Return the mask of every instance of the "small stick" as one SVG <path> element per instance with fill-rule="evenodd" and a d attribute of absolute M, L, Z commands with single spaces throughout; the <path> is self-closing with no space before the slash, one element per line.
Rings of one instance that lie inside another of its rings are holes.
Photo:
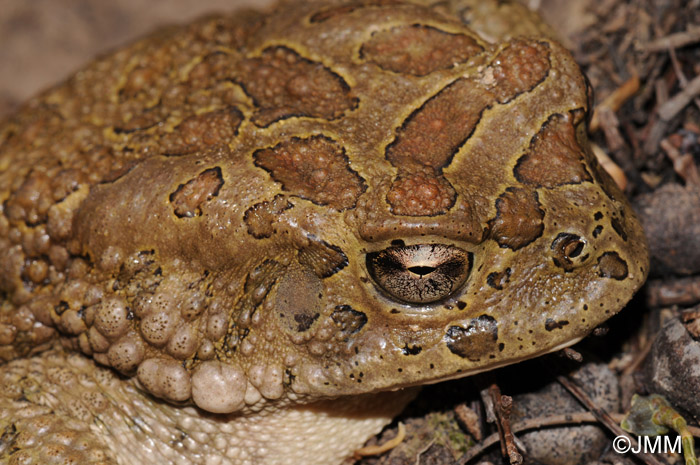
<path fill-rule="evenodd" d="M 658 116 L 664 121 L 670 121 L 675 116 L 697 96 L 700 94 L 700 74 L 690 81 L 685 88 L 676 94 L 658 108 Z"/>
<path fill-rule="evenodd" d="M 402 422 L 398 422 L 398 431 L 396 436 L 380 445 L 376 445 L 366 446 L 355 451 L 353 459 L 358 460 L 365 456 L 379 455 L 392 449 L 399 445 L 405 438 L 406 434 L 405 426 Z"/>
<path fill-rule="evenodd" d="M 494 404 L 494 408 L 497 418 L 497 424 L 499 432 L 501 436 L 501 446 L 502 454 L 507 457 L 512 465 L 520 465 L 523 461 L 523 456 L 519 453 L 515 443 L 515 439 L 510 426 L 510 416 L 512 408 L 512 398 L 501 394 L 500 389 L 495 383 L 489 387 L 489 392 Z"/>
<path fill-rule="evenodd" d="M 637 445 L 636 440 L 627 434 L 611 416 L 603 409 L 597 406 L 587 394 L 576 384 L 567 377 L 559 375 L 556 380 L 568 391 L 575 397 L 607 428 L 617 436 L 626 436 L 632 445 L 632 451 Z M 651 455 L 640 451 L 634 454 L 647 465 L 664 465 Z"/>
<path fill-rule="evenodd" d="M 655 52 L 678 48 L 695 43 L 700 41 L 700 27 L 689 29 L 689 30 L 668 35 L 650 42 L 643 47 L 647 52 Z"/>

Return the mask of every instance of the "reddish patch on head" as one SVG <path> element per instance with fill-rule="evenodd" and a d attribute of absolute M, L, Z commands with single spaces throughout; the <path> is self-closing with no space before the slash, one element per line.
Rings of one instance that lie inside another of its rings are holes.
<path fill-rule="evenodd" d="M 426 215 L 435 215 L 443 213 L 454 204 L 456 194 L 449 182 L 443 177 L 424 172 L 412 172 L 398 177 L 393 183 L 387 197 L 387 201 L 392 207 L 392 213 L 399 215 L 415 216 Z"/>
<path fill-rule="evenodd" d="M 321 64 L 301 57 L 297 52 L 285 47 L 279 46 L 265 49 L 260 57 L 243 60 L 240 64 L 237 80 L 259 108 L 252 118 L 256 125 L 264 127 L 276 121 L 293 116 L 303 116 L 335 119 L 341 116 L 347 111 L 356 107 L 357 99 L 352 96 L 348 85 L 342 78 Z"/>
<path fill-rule="evenodd" d="M 386 148 L 386 157 L 395 166 L 418 165 L 427 166 L 437 170 L 447 165 L 458 148 L 470 135 L 480 118 L 482 112 L 492 101 L 478 84 L 470 80 L 461 79 L 454 82 L 428 101 L 408 118 L 397 132 L 396 140 Z"/>
<path fill-rule="evenodd" d="M 200 151 L 214 145 L 228 143 L 237 135 L 237 131 L 243 119 L 242 113 L 233 107 L 222 109 L 188 117 L 179 124 L 172 133 L 165 135 L 161 141 L 162 152 L 168 154 L 185 154 Z"/>
<path fill-rule="evenodd" d="M 516 40 L 498 55 L 494 63 L 493 70 L 494 85 L 488 88 L 500 103 L 505 103 L 521 93 L 529 91 L 545 78 L 550 68 L 549 57 L 549 48 L 545 43 L 521 40 Z"/>
<path fill-rule="evenodd" d="M 422 76 L 429 74 L 439 69 L 446 69 L 465 62 L 483 50 L 472 37 L 462 34 L 454 34 L 442 31 L 428 26 L 416 25 L 394 27 L 393 29 L 375 33 L 368 42 L 363 45 L 360 51 L 361 57 L 387 70 L 399 73 L 404 73 Z"/>
<path fill-rule="evenodd" d="M 537 194 L 528 190 L 519 188 L 509 188 L 496 201 L 497 214 L 495 218 L 489 221 L 491 229 L 491 236 L 502 247 L 506 247 L 516 250 L 522 248 L 541 236 L 544 228 L 543 223 L 544 213 L 540 208 Z"/>
<path fill-rule="evenodd" d="M 325 136 L 314 136 L 306 139 L 292 138 L 273 147 L 259 150 L 254 153 L 255 165 L 268 171 L 273 179 L 282 184 L 283 190 L 321 205 L 327 205 L 338 210 L 342 210 L 354 207 L 358 198 L 366 188 L 364 181 L 355 171 L 350 168 L 348 159 L 342 146 Z"/>
<path fill-rule="evenodd" d="M 413 192 L 411 198 L 405 195 L 406 189 L 400 185 L 404 180 L 417 173 L 424 179 L 432 171 L 433 184 L 450 185 L 442 176 L 442 169 L 449 165 L 453 157 L 472 134 L 484 110 L 494 105 L 505 103 L 513 98 L 519 93 L 531 90 L 546 77 L 549 66 L 548 46 L 536 42 L 514 41 L 496 57 L 492 65 L 476 78 L 461 78 L 450 84 L 412 113 L 398 130 L 396 137 L 386 150 L 386 157 L 398 170 L 398 175 L 387 198 L 393 213 L 414 216 L 435 215 L 444 213 L 454 202 L 454 191 L 444 189 L 438 206 L 430 198 L 418 199 L 419 192 Z M 532 59 L 531 69 L 525 62 Z M 407 208 L 409 200 L 412 206 Z M 449 197 L 451 202 L 444 201 Z"/>
<path fill-rule="evenodd" d="M 515 177 L 522 183 L 539 187 L 551 188 L 566 184 L 575 184 L 592 180 L 583 163 L 583 152 L 576 138 L 571 114 L 564 116 L 557 114 L 551 116 L 531 142 L 528 152 L 518 160 L 514 172 Z"/>
<path fill-rule="evenodd" d="M 204 203 L 210 200 L 217 195 L 221 187 L 224 183 L 220 167 L 215 167 L 204 171 L 194 178 L 184 184 L 180 185 L 177 190 L 170 195 L 170 201 L 176 216 L 188 218 L 201 215 L 201 208 Z"/>

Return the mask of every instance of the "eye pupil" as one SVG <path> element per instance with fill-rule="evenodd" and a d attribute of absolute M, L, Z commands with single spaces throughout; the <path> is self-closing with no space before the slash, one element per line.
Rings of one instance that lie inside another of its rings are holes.
<path fill-rule="evenodd" d="M 413 266 L 408 268 L 408 271 L 418 275 L 423 276 L 427 275 L 435 271 L 436 269 L 435 267 L 427 266 Z"/>
<path fill-rule="evenodd" d="M 392 246 L 380 251 L 367 253 L 366 258 L 367 271 L 378 287 L 393 299 L 408 303 L 425 304 L 439 301 L 451 295 L 461 287 L 469 275 L 474 259 L 471 253 L 452 245 L 436 244 L 418 244 L 397 246 L 394 240 Z"/>

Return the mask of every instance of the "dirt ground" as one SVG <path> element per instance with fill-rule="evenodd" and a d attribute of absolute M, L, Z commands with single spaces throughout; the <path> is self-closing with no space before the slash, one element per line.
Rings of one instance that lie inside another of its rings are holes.
<path fill-rule="evenodd" d="M 598 361 L 602 371 L 614 378 L 606 381 L 596 375 L 574 375 L 597 389 L 609 381 L 618 398 L 613 415 L 628 408 L 633 393 L 661 393 L 695 426 L 700 415 L 700 381 L 677 354 L 700 351 L 696 339 L 700 338 L 700 203 L 700 23 L 700 0 L 531 0 L 530 5 L 539 10 L 561 35 L 586 73 L 596 93 L 596 109 L 590 137 L 619 167 L 627 184 L 626 190 L 645 226 L 652 255 L 652 275 L 644 291 L 621 314 L 610 321 L 608 333 L 576 346 L 586 362 Z M 244 5 L 265 6 L 272 2 L 249 0 L 151 0 L 124 0 L 109 2 L 96 0 L 2 0 L 0 15 L 0 116 L 6 114 L 32 94 L 62 79 L 92 57 L 138 37 L 158 25 L 186 21 L 204 13 Z M 362 464 L 510 463 L 500 457 L 498 444 L 471 459 L 462 453 L 497 430 L 483 419 L 487 416 L 481 399 L 490 395 L 499 402 L 500 396 L 485 389 L 496 383 L 503 394 L 515 395 L 514 431 L 518 430 L 517 410 L 538 410 L 525 395 L 532 391 L 547 391 L 540 403 L 557 405 L 560 387 L 549 388 L 556 378 L 536 360 L 474 380 L 462 380 L 430 387 L 402 417 L 409 430 L 409 438 L 391 452 L 379 458 L 364 458 Z M 549 453 L 524 453 L 524 463 L 575 463 L 559 457 L 565 449 L 589 448 L 593 436 L 583 436 L 585 447 L 571 440 L 579 435 L 570 418 L 556 423 L 544 409 L 539 420 L 554 422 L 569 442 L 543 437 L 535 438 L 533 443 L 549 445 Z M 600 453 L 579 463 L 637 464 L 682 463 L 680 456 L 635 457 L 611 453 L 609 445 L 618 432 L 602 428 Z M 592 403 L 581 409 L 582 422 L 592 424 L 600 421 L 588 412 L 602 409 L 606 400 L 593 395 Z M 673 324 L 682 325 L 685 339 L 675 340 L 664 335 Z M 658 380 L 659 369 L 670 364 L 672 379 Z M 376 441 L 396 435 L 396 423 Z M 580 362 L 558 361 L 544 365 L 576 365 Z"/>

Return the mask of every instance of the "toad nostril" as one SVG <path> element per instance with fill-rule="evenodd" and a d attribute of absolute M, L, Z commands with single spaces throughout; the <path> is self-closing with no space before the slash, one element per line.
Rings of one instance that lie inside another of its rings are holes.
<path fill-rule="evenodd" d="M 583 249 L 584 245 L 583 241 L 575 241 L 566 245 L 564 252 L 566 256 L 570 258 L 574 258 L 580 255 Z"/>
<path fill-rule="evenodd" d="M 553 260 L 555 265 L 562 268 L 567 272 L 571 271 L 576 267 L 582 264 L 587 259 L 588 254 L 581 256 L 585 249 L 587 243 L 585 239 L 575 234 L 567 233 L 559 233 L 552 243 L 551 248 L 553 252 Z M 573 259 L 577 259 L 576 263 Z"/>
<path fill-rule="evenodd" d="M 414 266 L 407 268 L 409 271 L 420 276 L 424 276 L 429 274 L 435 271 L 436 269 L 435 267 L 427 266 Z"/>

